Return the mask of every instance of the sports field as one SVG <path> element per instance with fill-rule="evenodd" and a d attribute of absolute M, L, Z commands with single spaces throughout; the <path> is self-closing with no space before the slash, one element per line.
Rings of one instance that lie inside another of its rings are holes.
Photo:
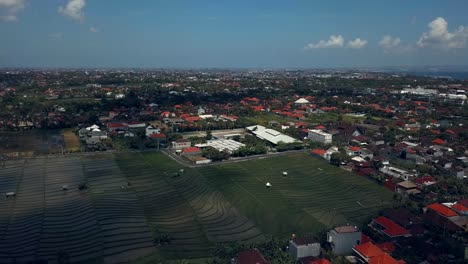
<path fill-rule="evenodd" d="M 296 154 L 292 155 L 205 167 L 198 169 L 213 187 L 221 191 L 226 198 L 243 213 L 256 223 L 264 233 L 286 237 L 292 233 L 303 234 L 338 225 L 348 224 L 361 225 L 370 217 L 377 214 L 380 209 L 391 206 L 392 193 L 370 180 L 330 165 L 324 161 L 306 154 Z M 266 188 L 267 181 L 271 184 L 271 188 Z M 287 176 L 283 176 L 283 172 L 287 172 Z"/>

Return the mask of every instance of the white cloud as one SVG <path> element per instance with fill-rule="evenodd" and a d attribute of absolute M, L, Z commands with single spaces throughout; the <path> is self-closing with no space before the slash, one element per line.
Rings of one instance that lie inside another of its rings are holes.
<path fill-rule="evenodd" d="M 11 22 L 17 20 L 17 13 L 21 11 L 21 10 L 25 8 L 25 0 L 0 0 L 0 20 L 3 21 Z"/>
<path fill-rule="evenodd" d="M 360 49 L 366 46 L 368 42 L 367 40 L 361 40 L 360 38 L 356 38 L 355 40 L 348 41 L 347 47 L 354 49 Z"/>
<path fill-rule="evenodd" d="M 311 43 L 307 44 L 305 48 L 305 49 L 309 49 L 328 48 L 334 48 L 343 47 L 344 45 L 344 39 L 341 35 L 335 36 L 336 35 L 331 35 L 327 41 L 323 40 L 322 40 L 315 44 Z"/>
<path fill-rule="evenodd" d="M 465 48 L 468 40 L 468 28 L 463 26 L 459 26 L 455 31 L 451 32 L 448 31 L 448 23 L 443 17 L 439 17 L 434 20 L 428 24 L 429 32 L 424 32 L 417 43 L 421 47 L 432 47 L 444 49 L 459 48 Z"/>
<path fill-rule="evenodd" d="M 85 6 L 86 4 L 85 0 L 69 0 L 65 7 L 61 6 L 58 8 L 58 12 L 63 15 L 71 18 L 78 21 L 83 21 L 84 19 L 84 14 L 82 10 Z"/>
<path fill-rule="evenodd" d="M 385 35 L 379 43 L 379 47 L 380 45 L 383 49 L 387 50 L 398 47 L 400 45 L 401 41 L 399 37 L 394 37 L 390 35 Z"/>
<path fill-rule="evenodd" d="M 99 29 L 92 26 L 92 27 L 89 28 L 89 31 L 95 33 L 99 32 Z"/>

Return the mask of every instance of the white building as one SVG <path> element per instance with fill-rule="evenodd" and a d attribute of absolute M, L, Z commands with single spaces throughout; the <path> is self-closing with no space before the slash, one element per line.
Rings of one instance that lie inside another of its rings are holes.
<path fill-rule="evenodd" d="M 159 128 L 154 128 L 154 127 L 150 125 L 151 126 L 146 127 L 145 133 L 147 137 L 148 137 L 153 134 L 160 134 L 161 132 Z"/>
<path fill-rule="evenodd" d="M 266 128 L 266 127 L 259 125 L 253 125 L 255 126 L 246 127 L 246 129 L 259 138 L 263 140 L 266 140 L 272 143 L 272 144 L 276 145 L 280 142 L 287 143 L 294 143 L 299 141 L 289 136 L 275 130 Z"/>
<path fill-rule="evenodd" d="M 331 144 L 332 142 L 332 134 L 327 133 L 320 130 L 309 130 L 308 137 L 311 141 L 323 143 L 321 144 Z"/>
<path fill-rule="evenodd" d="M 337 227 L 327 233 L 327 241 L 331 244 L 332 250 L 335 255 L 341 255 L 350 254 L 354 251 L 352 250 L 355 245 L 359 245 L 361 243 L 361 239 L 362 233 L 354 226 L 340 226 L 342 227 Z"/>
<path fill-rule="evenodd" d="M 232 153 L 242 147 L 246 145 L 245 144 L 229 139 L 218 139 L 214 140 L 208 140 L 206 143 L 202 144 L 198 144 L 194 146 L 201 148 L 210 146 L 218 150 L 219 151 L 227 151 L 230 153 Z"/>
<path fill-rule="evenodd" d="M 303 105 L 311 103 L 306 99 L 305 98 L 301 98 L 297 100 L 293 103 L 300 105 Z"/>
<path fill-rule="evenodd" d="M 320 249 L 321 247 L 319 242 L 313 239 L 309 238 L 293 238 L 289 243 L 289 252 L 292 256 L 293 258 L 297 260 L 304 257 L 316 257 L 320 255 Z"/>
<path fill-rule="evenodd" d="M 387 175 L 391 175 L 390 176 L 402 179 L 407 180 L 416 176 L 416 175 L 405 170 L 390 166 L 384 166 L 378 170 Z"/>

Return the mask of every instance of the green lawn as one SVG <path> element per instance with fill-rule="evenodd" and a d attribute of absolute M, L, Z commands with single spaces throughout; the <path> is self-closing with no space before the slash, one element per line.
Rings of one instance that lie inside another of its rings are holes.
<path fill-rule="evenodd" d="M 392 193 L 370 180 L 330 165 L 324 161 L 305 154 L 292 155 L 244 162 L 205 167 L 199 169 L 213 187 L 221 191 L 227 199 L 243 213 L 252 219 L 264 233 L 285 237 L 293 233 L 309 233 L 333 226 L 346 224 L 361 225 L 380 210 L 385 207 L 391 206 Z M 264 185 L 269 182 L 273 185 L 269 189 Z M 287 178 L 282 175 L 283 171 L 289 172 Z"/>

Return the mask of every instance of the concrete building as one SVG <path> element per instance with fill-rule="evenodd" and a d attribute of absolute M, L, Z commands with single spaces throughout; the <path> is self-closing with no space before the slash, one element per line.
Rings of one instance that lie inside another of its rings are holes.
<path fill-rule="evenodd" d="M 275 130 L 266 128 L 266 127 L 260 125 L 256 125 L 254 126 L 246 127 L 246 130 L 250 131 L 252 134 L 256 135 L 260 139 L 268 141 L 273 144 L 276 145 L 280 142 L 287 143 L 292 143 L 299 142 L 299 141 L 289 136 Z"/>
<path fill-rule="evenodd" d="M 327 235 L 327 241 L 331 244 L 332 250 L 335 255 L 345 255 L 353 253 L 353 247 L 361 243 L 361 232 L 354 226 L 341 226 L 329 231 Z"/>
<path fill-rule="evenodd" d="M 191 141 L 186 139 L 179 139 L 179 140 L 172 142 L 172 146 L 173 150 L 182 150 L 191 147 Z"/>
<path fill-rule="evenodd" d="M 318 142 L 324 144 L 331 144 L 332 142 L 332 134 L 327 133 L 320 130 L 309 130 L 308 137 L 311 141 Z"/>
<path fill-rule="evenodd" d="M 304 257 L 316 257 L 320 255 L 320 247 L 321 249 L 320 243 L 316 240 L 312 238 L 293 238 L 289 243 L 289 252 L 292 256 L 293 258 L 297 260 Z"/>

